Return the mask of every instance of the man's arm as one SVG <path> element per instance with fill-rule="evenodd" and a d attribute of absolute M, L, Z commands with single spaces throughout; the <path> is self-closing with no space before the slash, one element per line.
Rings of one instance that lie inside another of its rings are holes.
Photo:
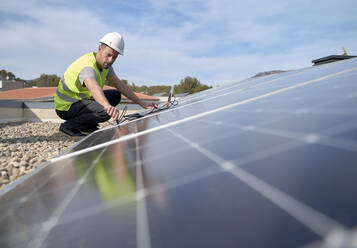
<path fill-rule="evenodd" d="M 122 83 L 116 75 L 111 76 L 113 77 L 108 78 L 109 81 L 113 83 L 120 92 L 133 101 L 138 104 L 142 107 L 146 109 L 152 108 L 155 107 L 155 106 L 148 104 L 140 100 L 135 94 L 126 84 Z"/>
<path fill-rule="evenodd" d="M 117 108 L 111 105 L 105 96 L 102 89 L 99 85 L 96 79 L 92 78 L 88 78 L 84 80 L 84 83 L 87 88 L 88 88 L 96 102 L 97 102 L 103 106 L 109 116 L 111 116 L 116 121 L 119 116 L 119 112 Z"/>

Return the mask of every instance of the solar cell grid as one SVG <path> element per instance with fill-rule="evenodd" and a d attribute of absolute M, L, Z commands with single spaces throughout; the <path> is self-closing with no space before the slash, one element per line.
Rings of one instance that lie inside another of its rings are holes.
<path fill-rule="evenodd" d="M 12 190 L 0 192 L 2 215 L 0 219 L 0 247 L 99 247 L 216 247 L 322 247 L 332 243 L 344 242 L 347 246 L 355 236 L 354 230 L 357 226 L 355 168 L 357 145 L 356 84 L 357 59 L 345 61 L 249 80 L 215 89 L 185 98 L 174 108 L 120 126 L 99 131 L 89 136 L 69 153 L 53 160 L 32 176 L 21 180 Z"/>

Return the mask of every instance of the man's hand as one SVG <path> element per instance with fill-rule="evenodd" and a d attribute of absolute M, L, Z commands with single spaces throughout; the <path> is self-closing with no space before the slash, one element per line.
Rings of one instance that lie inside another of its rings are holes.
<path fill-rule="evenodd" d="M 119 111 L 116 107 L 109 105 L 105 106 L 104 107 L 104 108 L 109 116 L 110 116 L 115 120 L 117 120 L 119 116 Z"/>
<path fill-rule="evenodd" d="M 114 83 L 115 87 L 124 95 L 134 102 L 138 104 L 145 109 L 154 109 L 158 108 L 158 105 L 156 104 L 148 104 L 140 100 L 136 95 L 127 85 L 120 81 L 118 77 L 115 75 L 107 79 L 111 82 Z"/>
<path fill-rule="evenodd" d="M 148 104 L 144 102 L 143 102 L 141 106 L 146 109 L 157 109 L 158 107 L 158 105 L 156 104 Z"/>

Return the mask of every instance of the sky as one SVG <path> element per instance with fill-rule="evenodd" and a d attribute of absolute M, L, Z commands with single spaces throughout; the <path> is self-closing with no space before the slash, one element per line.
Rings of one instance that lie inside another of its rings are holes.
<path fill-rule="evenodd" d="M 17 0 L 0 2 L 0 68 L 12 72 L 18 77 L 25 79 L 35 79 L 43 73 L 61 76 L 69 65 L 80 56 L 93 51 L 97 51 L 99 39 L 109 32 L 118 32 L 123 35 L 125 43 L 124 56 L 119 56 L 113 66 L 118 77 L 139 85 L 170 85 L 177 84 L 186 76 L 196 77 L 201 83 L 214 86 L 235 82 L 248 78 L 259 72 L 273 70 L 292 70 L 311 66 L 314 59 L 334 54 L 341 55 L 343 45 L 350 55 L 357 55 L 357 0 L 288 0 L 268 0 L 264 1 L 250 0 L 125 0 L 109 1 L 79 0 L 75 1 L 53 0 Z"/>

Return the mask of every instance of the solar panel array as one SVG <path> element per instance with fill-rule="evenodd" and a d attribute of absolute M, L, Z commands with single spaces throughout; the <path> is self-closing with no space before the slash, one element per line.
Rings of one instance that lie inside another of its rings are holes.
<path fill-rule="evenodd" d="M 27 176 L 0 192 L 0 247 L 250 247 L 357 247 L 357 164 L 357 58 L 253 79 L 205 91 L 182 99 L 176 107 L 115 127 L 100 130 L 87 137 L 68 153 L 54 159 L 32 174 Z"/>

